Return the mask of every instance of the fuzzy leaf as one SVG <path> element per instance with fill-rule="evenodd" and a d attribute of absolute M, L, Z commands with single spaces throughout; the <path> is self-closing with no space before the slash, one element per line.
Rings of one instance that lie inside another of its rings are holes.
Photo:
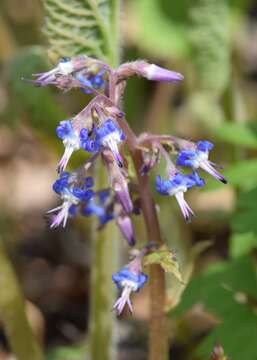
<path fill-rule="evenodd" d="M 179 267 L 175 254 L 172 253 L 172 251 L 166 250 L 160 250 L 145 256 L 144 259 L 144 266 L 155 264 L 160 264 L 164 271 L 172 274 L 181 282 L 183 282 L 182 279 L 181 273 L 179 269 Z"/>
<path fill-rule="evenodd" d="M 191 2 L 190 11 L 191 27 L 189 35 L 193 51 L 193 58 L 197 79 L 197 85 L 202 90 L 209 92 L 211 92 L 212 96 L 220 96 L 226 87 L 228 82 L 230 69 L 229 21 L 229 3 L 225 0 L 200 0 Z"/>
<path fill-rule="evenodd" d="M 118 8 L 119 0 L 44 0 L 43 3 L 46 15 L 44 27 L 44 32 L 48 39 L 50 47 L 49 49 L 50 57 L 55 60 L 64 56 L 73 56 L 81 54 L 85 54 L 89 56 L 95 57 L 108 62 L 112 65 L 116 65 L 118 47 L 117 43 L 116 14 Z"/>

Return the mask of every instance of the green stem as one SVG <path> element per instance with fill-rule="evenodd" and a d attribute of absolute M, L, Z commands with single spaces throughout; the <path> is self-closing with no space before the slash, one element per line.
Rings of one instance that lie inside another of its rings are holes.
<path fill-rule="evenodd" d="M 105 228 L 100 231 L 96 229 L 97 223 L 95 222 L 92 227 L 92 242 L 91 279 L 90 300 L 91 304 L 90 309 L 90 359 L 99 360 L 114 360 L 116 357 L 116 353 L 114 337 L 114 330 L 116 326 L 114 316 L 111 310 L 116 296 L 116 292 L 112 282 L 112 273 L 118 269 L 118 243 L 117 239 L 119 235 L 115 224 L 109 223 Z M 106 187 L 105 170 L 101 163 L 96 165 L 99 165 L 95 172 L 97 174 L 96 179 L 96 188 L 102 188 Z"/>
<path fill-rule="evenodd" d="M 33 334 L 26 315 L 24 299 L 16 277 L 15 273 L 6 253 L 1 240 L 0 242 L 0 287 L 2 290 L 0 300 L 0 317 L 11 348 L 13 352 L 18 360 L 43 360 L 44 357 L 38 344 Z"/>
<path fill-rule="evenodd" d="M 95 222 L 92 227 L 92 254 L 91 271 L 90 308 L 89 336 L 90 352 L 90 359 L 95 360 L 115 360 L 117 357 L 117 339 L 115 339 L 116 327 L 117 327 L 116 318 L 111 310 L 116 297 L 116 291 L 112 281 L 112 273 L 118 270 L 119 264 L 119 247 L 118 242 L 120 235 L 118 230 L 115 224 L 109 223 L 102 231 L 97 231 Z M 119 12 L 120 0 L 112 0 L 110 3 L 110 37 L 112 43 L 109 49 L 108 58 L 108 64 L 115 68 L 119 63 Z M 102 164 L 98 164 L 97 170 L 95 168 L 96 180 L 96 188 L 100 189 L 106 187 L 106 181 L 105 170 Z"/>

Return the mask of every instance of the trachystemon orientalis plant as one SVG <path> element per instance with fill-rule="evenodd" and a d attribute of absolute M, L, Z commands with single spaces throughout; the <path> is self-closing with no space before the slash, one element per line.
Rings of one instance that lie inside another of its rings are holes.
<path fill-rule="evenodd" d="M 96 216 L 99 221 L 99 231 L 110 221 L 115 221 L 123 236 L 131 248 L 136 242 L 131 216 L 140 214 L 141 207 L 137 184 L 128 174 L 128 160 L 124 154 L 126 145 L 130 153 L 139 152 L 141 159 L 140 168 L 136 169 L 138 176 L 145 176 L 159 164 L 162 157 L 166 164 L 163 176 L 157 174 L 155 183 L 156 189 L 161 195 L 175 197 L 187 223 L 195 214 L 183 196 L 191 187 L 202 187 L 205 183 L 198 171 L 202 169 L 221 182 L 226 183 L 225 179 L 217 170 L 218 166 L 209 159 L 209 153 L 214 145 L 204 139 L 195 143 L 170 135 L 159 135 L 144 133 L 136 136 L 126 121 L 124 113 L 121 108 L 121 103 L 127 80 L 133 76 L 142 76 L 149 80 L 178 83 L 183 79 L 183 75 L 143 61 L 125 63 L 114 69 L 107 64 L 96 59 L 85 56 L 78 56 L 73 58 L 62 58 L 53 70 L 43 73 L 35 74 L 35 79 L 30 81 L 39 86 L 53 85 L 65 92 L 77 87 L 87 94 L 94 95 L 93 99 L 78 114 L 71 118 L 60 122 L 56 129 L 57 136 L 63 142 L 64 152 L 58 164 L 58 178 L 53 185 L 53 189 L 60 198 L 62 204 L 48 212 L 51 217 L 51 229 L 60 226 L 65 227 L 69 217 L 74 217 L 80 215 L 87 217 Z M 112 308 L 120 315 L 126 304 L 131 312 L 133 311 L 130 296 L 132 292 L 137 292 L 143 287 L 147 280 L 147 275 L 143 273 L 143 258 L 150 251 L 154 251 L 150 246 L 146 246 L 140 251 L 133 251 L 134 257 L 131 262 L 113 275 L 113 282 L 122 293 Z M 106 169 L 109 179 L 109 187 L 104 189 L 95 189 L 93 176 L 89 176 L 90 170 L 97 158 L 101 158 L 102 164 Z M 74 152 L 80 150 L 90 154 L 82 166 L 71 172 L 66 171 L 67 165 Z M 183 172 L 184 167 L 192 170 Z"/>

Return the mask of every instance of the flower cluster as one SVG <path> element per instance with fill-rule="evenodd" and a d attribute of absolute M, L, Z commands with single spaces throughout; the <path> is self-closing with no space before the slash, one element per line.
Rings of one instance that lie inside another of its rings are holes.
<path fill-rule="evenodd" d="M 209 151 L 213 148 L 213 144 L 207 141 L 200 141 L 195 144 L 177 139 L 176 144 L 179 148 L 176 160 L 176 165 L 179 166 L 192 168 L 192 173 L 184 175 L 175 166 L 171 161 L 169 155 L 163 146 L 159 144 L 160 147 L 166 161 L 167 161 L 166 174 L 167 179 L 162 180 L 159 174 L 156 178 L 156 190 L 162 195 L 175 196 L 183 215 L 187 222 L 190 221 L 192 215 L 194 215 L 193 211 L 184 199 L 184 193 L 189 189 L 195 186 L 201 187 L 205 185 L 205 181 L 200 176 L 197 170 L 201 168 L 208 173 L 221 182 L 226 183 L 225 178 L 217 170 L 218 165 L 208 160 L 209 155 Z"/>
<path fill-rule="evenodd" d="M 94 95 L 93 99 L 74 117 L 61 121 L 56 128 L 57 137 L 63 142 L 64 152 L 58 164 L 58 178 L 53 185 L 53 189 L 61 199 L 62 204 L 48 212 L 52 218 L 51 227 L 65 226 L 69 217 L 73 217 L 79 214 L 85 217 L 97 216 L 99 223 L 99 231 L 109 222 L 114 221 L 130 246 L 134 246 L 136 242 L 132 220 L 133 215 L 139 214 L 141 201 L 137 182 L 129 172 L 128 166 L 129 162 L 123 151 L 125 143 L 132 154 L 140 154 L 135 164 L 138 176 L 144 177 L 157 166 L 161 158 L 165 158 L 166 166 L 165 178 L 157 174 L 156 181 L 156 189 L 161 195 L 175 196 L 185 219 L 189 221 L 193 211 L 184 199 L 184 192 L 193 187 L 202 187 L 205 183 L 197 171 L 202 169 L 224 183 L 226 182 L 223 176 L 219 173 L 215 164 L 209 160 L 209 153 L 213 146 L 209 141 L 200 141 L 195 143 L 167 135 L 161 135 L 143 134 L 137 137 L 131 130 L 125 120 L 125 116 L 119 107 L 122 99 L 127 79 L 135 75 L 144 77 L 149 80 L 179 83 L 184 77 L 180 74 L 143 61 L 137 61 L 123 64 L 115 69 L 100 61 L 86 56 L 78 56 L 73 58 L 63 58 L 58 62 L 57 66 L 48 72 L 35 74 L 35 80 L 28 80 L 38 86 L 53 85 L 64 91 L 68 91 L 74 88 L 81 90 L 86 94 Z M 139 291 L 144 285 L 147 280 L 147 275 L 142 272 L 142 259 L 146 252 L 141 250 L 129 264 L 113 275 L 113 280 L 118 289 L 122 290 L 121 295 L 112 308 L 120 315 L 126 303 L 132 313 L 131 293 Z M 109 187 L 105 189 L 95 189 L 93 177 L 88 175 L 94 163 L 100 159 L 105 167 L 109 178 Z M 85 156 L 85 162 L 81 167 L 70 172 L 65 171 L 74 151 L 81 151 Z M 176 167 L 191 167 L 191 173 L 185 174 Z M 176 158 L 173 163 L 171 156 L 175 154 Z"/>
<path fill-rule="evenodd" d="M 97 153 L 103 148 L 107 148 L 111 150 L 115 159 L 120 166 L 122 166 L 122 159 L 119 151 L 118 144 L 126 139 L 123 132 L 111 118 L 105 118 L 102 123 L 97 126 L 91 123 L 86 127 L 82 127 L 73 120 L 65 120 L 60 122 L 56 129 L 56 134 L 63 142 L 65 149 L 64 153 L 58 165 L 59 171 L 64 171 L 73 152 L 77 150 L 81 149 L 90 153 Z"/>

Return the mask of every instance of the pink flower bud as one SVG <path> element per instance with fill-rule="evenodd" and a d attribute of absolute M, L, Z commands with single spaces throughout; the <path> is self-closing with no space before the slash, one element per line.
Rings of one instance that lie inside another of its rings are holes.
<path fill-rule="evenodd" d="M 182 74 L 172 71 L 166 69 L 153 64 L 143 63 L 145 64 L 140 64 L 142 69 L 142 75 L 148 79 L 149 80 L 159 81 L 168 82 L 175 82 L 175 83 L 183 80 L 184 78 Z"/>
<path fill-rule="evenodd" d="M 134 246 L 135 244 L 135 240 L 133 227 L 132 222 L 129 216 L 125 215 L 120 215 L 116 218 L 116 222 L 122 234 L 127 241 L 130 246 Z"/>

